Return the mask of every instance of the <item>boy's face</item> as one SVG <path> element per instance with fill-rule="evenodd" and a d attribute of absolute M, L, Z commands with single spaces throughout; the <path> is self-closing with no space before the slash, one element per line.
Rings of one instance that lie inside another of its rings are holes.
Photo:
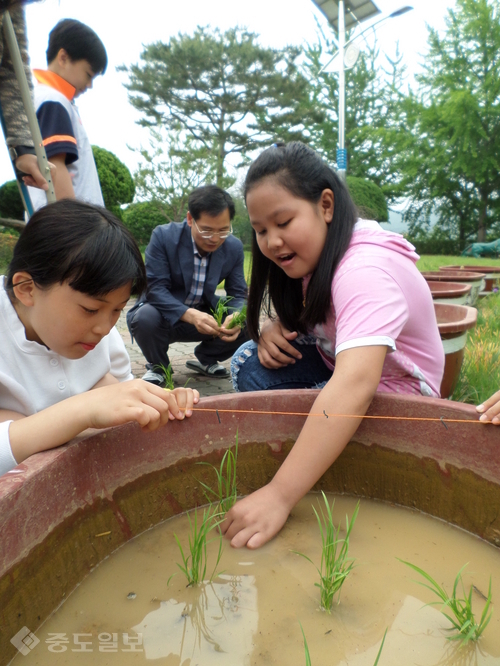
<path fill-rule="evenodd" d="M 69 57 L 67 57 L 60 61 L 61 68 L 59 72 L 60 76 L 73 86 L 76 90 L 75 94 L 75 98 L 84 93 L 87 89 L 92 88 L 93 81 L 96 76 L 91 67 L 88 61 L 84 59 L 72 61 Z"/>

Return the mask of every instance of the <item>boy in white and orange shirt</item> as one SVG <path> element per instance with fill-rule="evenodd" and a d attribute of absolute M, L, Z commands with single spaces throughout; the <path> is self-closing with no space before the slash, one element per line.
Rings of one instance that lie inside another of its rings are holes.
<path fill-rule="evenodd" d="M 107 55 L 104 45 L 93 30 L 77 20 L 63 19 L 50 32 L 47 53 L 48 70 L 34 70 L 34 76 L 39 83 L 35 88 L 35 105 L 44 145 L 48 158 L 57 168 L 54 178 L 56 199 L 73 198 L 103 206 L 104 202 L 90 143 L 84 129 L 74 100 L 91 87 L 95 77 L 105 72 L 107 65 Z M 48 203 L 44 191 L 30 188 L 29 193 L 35 210 Z"/>

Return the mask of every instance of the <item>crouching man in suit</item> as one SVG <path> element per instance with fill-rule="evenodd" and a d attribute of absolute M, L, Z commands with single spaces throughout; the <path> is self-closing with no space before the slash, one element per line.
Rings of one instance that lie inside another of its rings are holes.
<path fill-rule="evenodd" d="M 248 337 L 242 327 L 226 328 L 235 311 L 240 311 L 246 300 L 247 287 L 244 277 L 244 255 L 242 242 L 232 235 L 232 222 L 235 212 L 234 202 L 228 193 L 217 186 L 210 185 L 198 188 L 189 194 L 187 218 L 183 222 L 160 225 L 154 229 L 145 256 L 148 285 L 147 291 L 127 314 L 127 323 L 131 334 L 140 347 L 147 361 L 147 371 L 142 379 L 161 386 L 165 384 L 164 368 L 169 366 L 168 346 L 175 342 L 201 342 L 195 349 L 196 360 L 186 362 L 187 367 L 210 377 L 227 377 L 229 373 L 219 362 L 228 359 Z M 230 312 L 220 328 L 210 311 L 216 308 L 219 298 L 215 293 L 217 286 L 224 279 Z"/>

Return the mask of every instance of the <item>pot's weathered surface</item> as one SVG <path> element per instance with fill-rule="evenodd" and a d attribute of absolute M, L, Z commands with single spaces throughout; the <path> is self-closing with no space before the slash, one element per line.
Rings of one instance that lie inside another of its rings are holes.
<path fill-rule="evenodd" d="M 154 433 L 145 433 L 133 424 L 101 432 L 59 448 L 33 457 L 0 479 L 0 664 L 6 664 L 16 653 L 9 639 L 25 626 L 34 631 L 84 576 L 108 554 L 134 536 L 168 517 L 205 502 L 198 479 L 209 482 L 209 469 L 196 463 L 203 460 L 218 462 L 239 433 L 238 485 L 242 495 L 251 492 L 270 480 L 292 446 L 317 395 L 317 391 L 299 390 L 226 395 L 201 400 L 196 413 L 188 421 L 171 423 Z M 500 542 L 500 429 L 479 423 L 474 407 L 440 400 L 402 396 L 377 395 L 367 414 L 381 418 L 364 420 L 350 444 L 315 488 L 379 499 L 419 509 L 468 530 L 498 546 Z M 440 418 L 460 420 L 443 424 Z M 333 406 L 329 418 L 334 422 Z"/>

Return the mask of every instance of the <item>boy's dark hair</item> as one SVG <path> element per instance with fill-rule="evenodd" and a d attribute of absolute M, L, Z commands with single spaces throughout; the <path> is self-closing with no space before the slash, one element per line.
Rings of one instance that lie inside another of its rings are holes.
<path fill-rule="evenodd" d="M 301 142 L 293 142 L 288 144 L 277 144 L 266 150 L 251 164 L 245 180 L 244 189 L 245 200 L 252 189 L 266 179 L 273 179 L 277 186 L 286 189 L 295 197 L 317 204 L 324 189 L 330 189 L 334 195 L 334 207 L 333 218 L 328 228 L 325 244 L 318 263 L 310 279 L 304 304 L 302 289 L 302 280 L 288 277 L 282 269 L 262 254 L 259 248 L 254 230 L 252 241 L 252 268 L 248 302 L 247 326 L 250 336 L 257 341 L 259 336 L 259 317 L 261 306 L 270 317 L 273 307 L 284 327 L 305 333 L 316 325 L 325 322 L 331 305 L 331 285 L 336 268 L 349 246 L 354 225 L 358 217 L 356 208 L 345 185 L 331 168 L 311 149 Z"/>
<path fill-rule="evenodd" d="M 191 192 L 188 198 L 188 210 L 196 222 L 204 212 L 211 217 L 215 217 L 228 208 L 231 221 L 234 217 L 235 213 L 235 204 L 230 194 L 221 188 L 215 185 L 207 185 L 196 189 Z"/>
<path fill-rule="evenodd" d="M 63 19 L 56 24 L 49 34 L 49 41 L 46 53 L 47 61 L 49 65 L 54 60 L 61 49 L 65 50 L 72 61 L 86 60 L 90 65 L 94 74 L 104 74 L 107 67 L 107 54 L 104 45 L 96 33 L 88 26 L 75 19 Z"/>
<path fill-rule="evenodd" d="M 110 212 L 103 208 L 72 199 L 65 199 L 45 206 L 34 213 L 18 239 L 7 273 L 6 288 L 12 295 L 14 274 L 21 271 L 29 273 L 36 285 L 42 289 L 66 282 L 75 290 L 92 297 L 102 296 L 132 281 L 132 293 L 140 294 L 146 289 L 146 273 L 141 253 L 132 235 L 120 220 Z"/>

